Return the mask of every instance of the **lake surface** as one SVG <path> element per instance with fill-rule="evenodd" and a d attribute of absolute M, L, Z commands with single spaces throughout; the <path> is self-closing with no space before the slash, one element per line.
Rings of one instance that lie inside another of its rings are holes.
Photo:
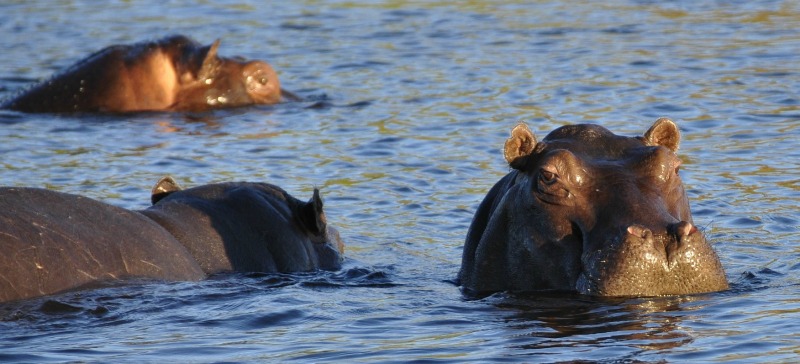
<path fill-rule="evenodd" d="M 278 70 L 284 87 L 312 101 L 196 114 L 151 113 L 121 116 L 36 115 L 0 111 L 0 185 L 41 187 L 87 196 L 135 210 L 148 207 L 150 189 L 161 176 L 172 175 L 184 186 L 238 180 L 277 183 L 298 198 L 307 199 L 315 186 L 321 188 L 329 221 L 339 228 L 347 244 L 347 260 L 342 271 L 286 275 L 224 275 L 200 282 L 144 282 L 0 305 L 0 361 L 21 362 L 558 362 L 580 360 L 611 362 L 796 362 L 800 356 L 800 101 L 800 3 L 793 1 L 486 1 L 386 1 L 213 1 L 185 7 L 168 2 L 11 1 L 0 4 L 1 99 L 103 47 L 183 33 L 205 43 L 222 38 L 220 53 L 268 60 Z M 601 300 L 583 296 L 541 295 L 520 298 L 500 293 L 480 300 L 466 300 L 451 282 L 458 271 L 464 237 L 478 203 L 493 184 L 508 171 L 501 148 L 512 126 L 524 119 L 540 137 L 562 124 L 596 122 L 622 135 L 640 135 L 660 116 L 669 116 L 682 127 L 682 172 L 696 221 L 715 245 L 732 285 L 729 291 L 692 296 Z"/>

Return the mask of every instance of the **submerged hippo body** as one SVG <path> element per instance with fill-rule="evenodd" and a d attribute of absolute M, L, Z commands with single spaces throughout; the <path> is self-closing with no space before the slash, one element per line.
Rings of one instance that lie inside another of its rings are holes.
<path fill-rule="evenodd" d="M 515 127 L 505 146 L 505 156 L 513 170 L 493 187 L 478 208 L 465 241 L 459 280 L 466 294 L 477 295 L 500 291 L 562 290 L 600 296 L 647 296 L 709 292 L 727 289 L 728 283 L 718 257 L 701 232 L 693 225 L 687 197 L 678 172 L 680 161 L 676 155 L 680 138 L 677 126 L 669 119 L 661 118 L 641 137 L 618 136 L 598 125 L 571 125 L 556 129 L 539 143 L 524 123 Z"/>
<path fill-rule="evenodd" d="M 259 61 L 245 61 L 217 56 L 219 41 L 209 46 L 203 46 L 184 36 L 176 35 L 156 41 L 125 45 L 110 46 L 93 54 L 46 81 L 34 86 L 2 104 L 2 108 L 28 112 L 60 113 L 65 112 L 124 112 L 147 111 L 203 111 L 211 109 L 259 104 L 273 104 L 281 101 L 281 89 L 277 74 L 269 64 Z"/>
<path fill-rule="evenodd" d="M 328 226 L 319 192 L 316 188 L 308 203 L 295 198 L 279 187 L 264 183 L 237 182 L 213 184 L 182 190 L 170 179 L 163 179 L 154 187 L 153 206 L 140 212 L 161 225 L 184 246 L 190 251 L 205 273 L 210 274 L 229 271 L 250 272 L 279 272 L 310 271 L 318 268 L 331 270 L 340 269 L 343 244 L 335 228 Z"/>
<path fill-rule="evenodd" d="M 340 268 L 343 246 L 335 229 L 327 225 L 318 191 L 308 203 L 297 200 L 278 187 L 263 183 L 221 183 L 180 190 L 170 177 L 160 180 L 153 190 L 153 206 L 141 211 L 131 211 L 83 197 L 41 189 L 8 187 L 0 189 L 0 302 L 36 297 L 92 285 L 104 281 L 132 278 L 146 278 L 170 280 L 199 280 L 210 274 L 233 271 L 290 272 Z"/>

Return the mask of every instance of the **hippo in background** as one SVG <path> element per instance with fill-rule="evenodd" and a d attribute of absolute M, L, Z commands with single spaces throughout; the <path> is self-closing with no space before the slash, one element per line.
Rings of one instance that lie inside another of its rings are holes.
<path fill-rule="evenodd" d="M 678 172 L 682 161 L 675 155 L 681 138 L 675 122 L 661 117 L 640 137 L 618 136 L 601 126 L 588 124 L 564 126 L 554 130 L 540 142 L 523 122 L 516 126 L 505 144 L 505 158 L 513 170 L 494 185 L 478 208 L 466 238 L 458 280 L 466 295 L 479 296 L 500 291 L 526 292 L 546 290 L 567 291 L 596 296 L 653 296 L 712 292 L 728 289 L 728 282 L 718 256 L 701 231 L 693 224 L 687 196 Z"/>
<path fill-rule="evenodd" d="M 152 192 L 152 206 L 142 211 L 131 211 L 80 196 L 35 188 L 0 187 L 0 302 L 30 298 L 92 286 L 102 282 L 138 278 L 172 280 L 200 280 L 211 274 L 229 272 L 296 272 L 320 269 L 335 270 L 340 268 L 344 247 L 337 231 L 328 225 L 319 193 L 316 189 L 308 202 L 299 201 L 277 186 L 264 183 L 236 182 L 204 185 L 183 190 L 171 177 L 165 177 L 156 184 Z"/>
<path fill-rule="evenodd" d="M 182 35 L 173 35 L 160 40 L 126 45 L 116 45 L 105 48 L 91 55 L 49 79 L 30 88 L 3 103 L 0 108 L 35 113 L 102 112 L 114 113 L 148 111 L 201 111 L 258 104 L 274 104 L 282 101 L 282 96 L 292 100 L 298 100 L 296 96 L 281 89 L 277 74 L 269 64 L 261 61 L 245 61 L 238 58 L 222 58 L 217 55 L 219 39 L 209 46 L 204 46 Z"/>

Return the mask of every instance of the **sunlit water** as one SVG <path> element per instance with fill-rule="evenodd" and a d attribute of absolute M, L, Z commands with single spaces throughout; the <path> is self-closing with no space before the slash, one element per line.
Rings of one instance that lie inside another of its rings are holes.
<path fill-rule="evenodd" d="M 200 114 L 153 113 L 124 116 L 63 116 L 0 112 L 0 185 L 34 186 L 83 195 L 132 209 L 146 208 L 151 186 L 163 175 L 174 175 L 185 187 L 233 179 L 277 183 L 299 198 L 308 199 L 314 186 L 321 187 L 329 218 L 348 243 L 346 267 L 342 271 L 291 275 L 224 275 L 201 282 L 147 282 L 0 305 L 0 361 L 195 362 L 233 361 L 554 362 L 574 360 L 795 362 L 800 355 L 800 213 L 800 58 L 800 6 L 794 1 L 611 1 L 598 2 L 542 1 L 500 2 L 353 1 L 215 2 L 172 8 L 161 2 L 24 2 L 0 5 L 0 99 L 102 47 L 184 33 L 206 43 L 222 38 L 221 54 L 266 59 L 276 67 L 285 87 L 312 101 Z M 682 174 L 690 195 L 696 224 L 704 228 L 720 255 L 733 288 L 729 291 L 699 296 L 606 300 L 577 296 L 512 297 L 500 294 L 476 301 L 465 300 L 451 282 L 460 266 L 461 246 L 475 208 L 493 183 L 508 171 L 500 150 L 513 124 L 525 119 L 540 136 L 563 124 L 594 121 L 624 135 L 640 135 L 659 116 L 673 117 L 682 128 Z"/>

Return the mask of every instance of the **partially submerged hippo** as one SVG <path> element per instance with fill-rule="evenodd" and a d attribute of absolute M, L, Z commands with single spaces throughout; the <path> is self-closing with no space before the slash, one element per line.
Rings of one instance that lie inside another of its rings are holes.
<path fill-rule="evenodd" d="M 341 267 L 343 245 L 336 230 L 328 226 L 319 194 L 316 188 L 310 201 L 302 202 L 272 184 L 246 182 L 210 184 L 183 190 L 171 178 L 167 177 L 157 183 L 152 194 L 153 206 L 141 211 L 131 211 L 79 196 L 34 188 L 1 187 L 0 193 L 0 302 L 29 298 L 92 285 L 102 281 L 130 278 L 149 278 L 169 280 L 199 280 L 210 274 L 233 271 L 246 272 L 291 272 L 321 269 L 335 270 Z"/>
<path fill-rule="evenodd" d="M 598 125 L 571 125 L 558 128 L 539 142 L 525 124 L 521 123 L 515 127 L 505 145 L 505 158 L 513 169 L 493 187 L 478 208 L 465 241 L 459 280 L 466 295 L 478 295 L 500 291 L 563 290 L 598 296 L 646 296 L 713 292 L 727 289 L 728 285 L 722 265 L 701 231 L 693 224 L 687 197 L 678 172 L 681 161 L 676 155 L 680 138 L 678 127 L 668 118 L 660 118 L 640 137 L 619 136 Z"/>
<path fill-rule="evenodd" d="M 48 80 L 34 86 L 2 104 L 1 108 L 30 112 L 62 113 L 67 112 L 124 112 L 147 111 L 203 111 L 212 109 L 260 104 L 272 104 L 280 102 L 282 94 L 293 100 L 297 97 L 287 92 L 282 92 L 277 74 L 269 64 L 261 61 L 246 61 L 236 58 L 222 58 L 217 55 L 219 39 L 209 46 L 203 46 L 184 36 L 176 35 L 156 41 L 125 45 L 110 46 L 91 55 Z"/>

